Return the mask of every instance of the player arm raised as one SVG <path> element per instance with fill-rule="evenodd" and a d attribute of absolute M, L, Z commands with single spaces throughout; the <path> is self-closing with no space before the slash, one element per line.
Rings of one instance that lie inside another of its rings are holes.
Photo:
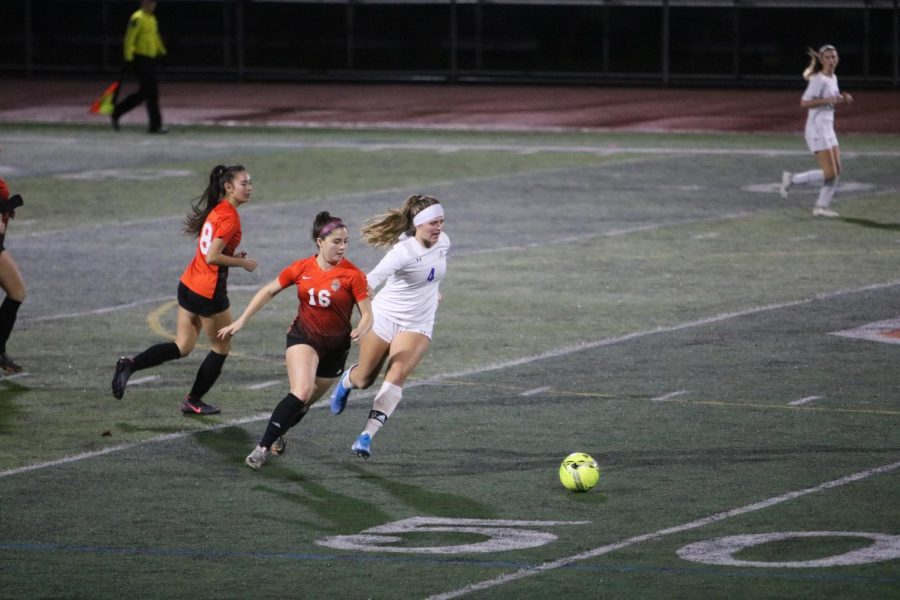
<path fill-rule="evenodd" d="M 218 331 L 217 337 L 221 339 L 226 339 L 239 331 L 248 320 L 275 297 L 279 293 L 284 289 L 281 285 L 278 277 L 258 290 L 251 301 L 240 316 L 234 322 Z"/>

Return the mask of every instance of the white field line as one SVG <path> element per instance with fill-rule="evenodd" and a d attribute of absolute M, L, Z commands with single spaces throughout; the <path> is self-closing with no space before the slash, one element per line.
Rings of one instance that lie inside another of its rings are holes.
<path fill-rule="evenodd" d="M 787 404 L 794 406 L 798 406 L 823 398 L 820 396 L 811 396 L 792 401 Z"/>
<path fill-rule="evenodd" d="M 258 390 L 263 389 L 277 385 L 284 382 L 280 380 L 270 380 L 246 386 L 246 389 L 254 390 Z"/>
<path fill-rule="evenodd" d="M 631 333 L 563 347 L 541 353 L 490 365 L 448 373 L 441 374 L 422 380 L 406 383 L 406 388 L 437 384 L 446 380 L 467 377 L 492 371 L 506 369 L 596 348 L 608 346 L 653 335 L 679 331 L 699 326 L 703 326 L 749 315 L 799 306 L 817 301 L 825 300 L 851 294 L 894 287 L 900 284 L 900 280 L 826 293 L 818 294 L 810 298 L 794 301 L 749 308 L 744 310 L 720 314 L 679 324 Z M 189 436 L 198 431 L 187 431 L 108 448 L 94 452 L 86 453 L 0 472 L 0 478 L 20 473 L 73 462 L 121 450 L 126 450 L 140 445 Z M 210 431 L 270 418 L 268 413 L 219 424 L 200 431 Z M 357 393 L 356 399 L 372 396 L 374 391 Z M 313 407 L 324 407 L 328 403 L 320 403 Z"/>
<path fill-rule="evenodd" d="M 564 558 L 544 563 L 535 567 L 522 569 L 518 571 L 462 587 L 456 590 L 430 596 L 426 600 L 447 600 L 475 592 L 498 586 L 553 570 L 565 567 L 575 563 L 604 555 L 626 547 L 661 538 L 670 535 L 704 527 L 734 517 L 766 509 L 779 504 L 805 496 L 842 486 L 900 468 L 900 461 L 849 475 L 808 488 L 790 492 L 758 502 L 705 517 L 686 523 L 629 538 Z"/>
<path fill-rule="evenodd" d="M 122 310 L 127 310 L 149 304 L 157 304 L 172 300 L 172 296 L 149 298 L 129 303 L 97 308 L 86 311 L 34 317 L 27 320 L 29 322 L 37 322 L 76 318 L 80 318 L 105 314 Z"/>
<path fill-rule="evenodd" d="M 659 396 L 652 398 L 651 401 L 656 402 L 664 402 L 683 395 L 689 392 L 687 390 L 681 390 L 672 392 Z"/>
<path fill-rule="evenodd" d="M 268 418 L 268 414 L 260 414 L 231 421 L 199 430 L 186 431 L 168 434 L 142 441 L 133 442 L 112 446 L 95 451 L 78 454 L 51 461 L 0 471 L 0 478 L 6 477 L 18 474 L 76 462 L 86 459 L 132 449 L 147 444 L 175 440 L 191 436 L 198 433 L 218 430 L 238 425 L 249 423 Z"/>
<path fill-rule="evenodd" d="M 594 232 L 528 244 L 489 249 L 477 249 L 455 253 L 455 257 L 466 256 L 473 256 L 486 253 L 512 252 L 553 245 L 569 244 L 590 239 L 624 236 L 634 233 L 659 230 L 666 227 L 743 218 L 753 213 L 747 212 L 739 212 L 694 219 L 687 219 L 679 221 L 669 221 L 601 232 Z M 25 319 L 21 322 L 39 322 L 96 316 L 139 307 L 148 304 L 156 304 L 173 300 L 172 296 L 165 296 L 116 305 L 101 307 L 85 311 L 42 316 Z M 241 290 L 255 290 L 258 286 L 246 285 L 237 285 L 229 287 L 232 291 Z M 52 231 L 38 232 L 32 235 L 51 235 Z M 135 223 L 146 223 L 142 221 Z"/>
<path fill-rule="evenodd" d="M 539 394 L 546 391 L 550 389 L 550 386 L 543 386 L 545 387 L 540 387 L 525 391 L 518 395 L 525 397 Z"/>
<path fill-rule="evenodd" d="M 594 154 L 604 156 L 622 154 L 716 155 L 720 156 L 739 155 L 768 156 L 808 156 L 808 151 L 804 149 L 738 148 L 676 146 L 669 147 L 649 146 L 611 146 L 583 144 L 574 145 L 560 144 L 507 144 L 451 142 L 399 142 L 383 141 L 375 142 L 339 141 L 253 140 L 241 141 L 242 147 L 274 149 L 352 149 L 369 152 L 388 150 L 431 151 L 439 152 L 476 151 L 510 152 L 518 154 L 524 152 L 548 152 Z M 84 138 L 45 137 L 24 134 L 1 136 L 6 143 L 54 143 L 62 146 L 106 144 L 103 140 Z M 175 140 L 157 141 L 144 140 L 140 147 L 186 147 L 219 148 L 228 147 L 225 143 L 212 140 Z M 881 150 L 859 151 L 846 150 L 841 152 L 845 158 L 860 157 L 900 157 L 900 150 Z M 510 135 L 533 130 L 509 130 Z M 583 130 L 559 129 L 560 132 L 589 131 Z M 410 129 L 429 129 L 425 127 L 410 127 Z"/>
<path fill-rule="evenodd" d="M 900 285 L 900 279 L 887 282 L 851 289 L 846 289 L 822 293 L 805 299 L 753 307 L 737 311 L 720 314 L 678 324 L 611 337 L 562 347 L 537 354 L 507 361 L 454 372 L 437 375 L 428 379 L 408 383 L 406 387 L 439 382 L 447 379 L 460 378 L 523 365 L 550 358 L 555 358 L 586 350 L 613 345 L 623 342 L 659 334 L 668 333 L 721 322 L 735 318 L 800 306 L 814 302 L 831 299 L 852 294 L 884 289 Z"/>
<path fill-rule="evenodd" d="M 153 381 L 161 379 L 161 375 L 148 375 L 148 376 L 132 379 L 128 381 L 128 386 L 139 385 Z"/>

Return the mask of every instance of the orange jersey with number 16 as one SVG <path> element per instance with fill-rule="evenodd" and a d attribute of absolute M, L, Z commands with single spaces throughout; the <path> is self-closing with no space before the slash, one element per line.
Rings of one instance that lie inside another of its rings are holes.
<path fill-rule="evenodd" d="M 242 236 L 240 218 L 236 208 L 223 199 L 208 215 L 201 229 L 194 258 L 184 271 L 180 279 L 191 291 L 206 298 L 224 297 L 227 293 L 227 284 L 228 268 L 206 263 L 206 257 L 214 239 L 221 238 L 225 242 L 224 255 L 233 256 Z"/>
<path fill-rule="evenodd" d="M 337 348 L 349 343 L 348 337 L 351 330 L 352 307 L 369 296 L 365 274 L 347 259 L 343 259 L 336 265 L 323 272 L 314 255 L 294 262 L 280 273 L 278 279 L 283 289 L 292 284 L 296 285 L 299 302 L 298 313 L 293 325 L 301 328 L 308 338 L 320 348 L 326 350 Z"/>

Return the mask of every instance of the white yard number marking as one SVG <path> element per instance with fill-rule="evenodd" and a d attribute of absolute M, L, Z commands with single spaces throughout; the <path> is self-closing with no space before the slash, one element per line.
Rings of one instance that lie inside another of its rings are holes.
<path fill-rule="evenodd" d="M 900 558 L 900 536 L 862 532 L 812 531 L 814 532 L 779 532 L 730 536 L 711 540 L 706 540 L 685 546 L 678 550 L 678 554 L 682 559 L 706 564 L 771 568 L 807 568 L 858 565 Z M 804 561 L 767 562 L 734 559 L 733 555 L 742 550 L 765 543 L 795 538 L 809 538 L 811 537 L 842 537 L 865 538 L 873 540 L 871 545 L 839 555 Z"/>
<path fill-rule="evenodd" d="M 493 520 L 423 517 L 414 517 L 363 530 L 360 534 L 335 536 L 317 540 L 316 544 L 342 550 L 357 551 L 434 554 L 483 553 L 525 549 L 544 545 L 557 539 L 556 535 L 543 531 L 527 528 L 566 525 L 585 525 L 591 521 L 539 521 Z M 469 533 L 485 536 L 485 541 L 466 544 L 426 547 L 394 545 L 403 542 L 403 535 L 419 532 Z"/>

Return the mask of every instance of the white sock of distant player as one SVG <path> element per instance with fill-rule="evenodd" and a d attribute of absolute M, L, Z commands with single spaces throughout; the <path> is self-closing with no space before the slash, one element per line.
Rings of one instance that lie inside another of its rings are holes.
<path fill-rule="evenodd" d="M 834 195 L 838 177 L 834 177 L 833 179 L 827 180 L 823 183 L 815 206 L 818 208 L 827 208 L 830 204 Z"/>
<path fill-rule="evenodd" d="M 381 427 L 386 419 L 392 414 L 402 398 L 402 387 L 384 381 L 373 402 L 373 408 L 367 421 L 364 431 L 373 437 Z"/>
<path fill-rule="evenodd" d="M 791 175 L 791 185 L 821 185 L 825 182 L 824 172 L 820 169 L 812 170 L 800 173 L 795 173 Z"/>

